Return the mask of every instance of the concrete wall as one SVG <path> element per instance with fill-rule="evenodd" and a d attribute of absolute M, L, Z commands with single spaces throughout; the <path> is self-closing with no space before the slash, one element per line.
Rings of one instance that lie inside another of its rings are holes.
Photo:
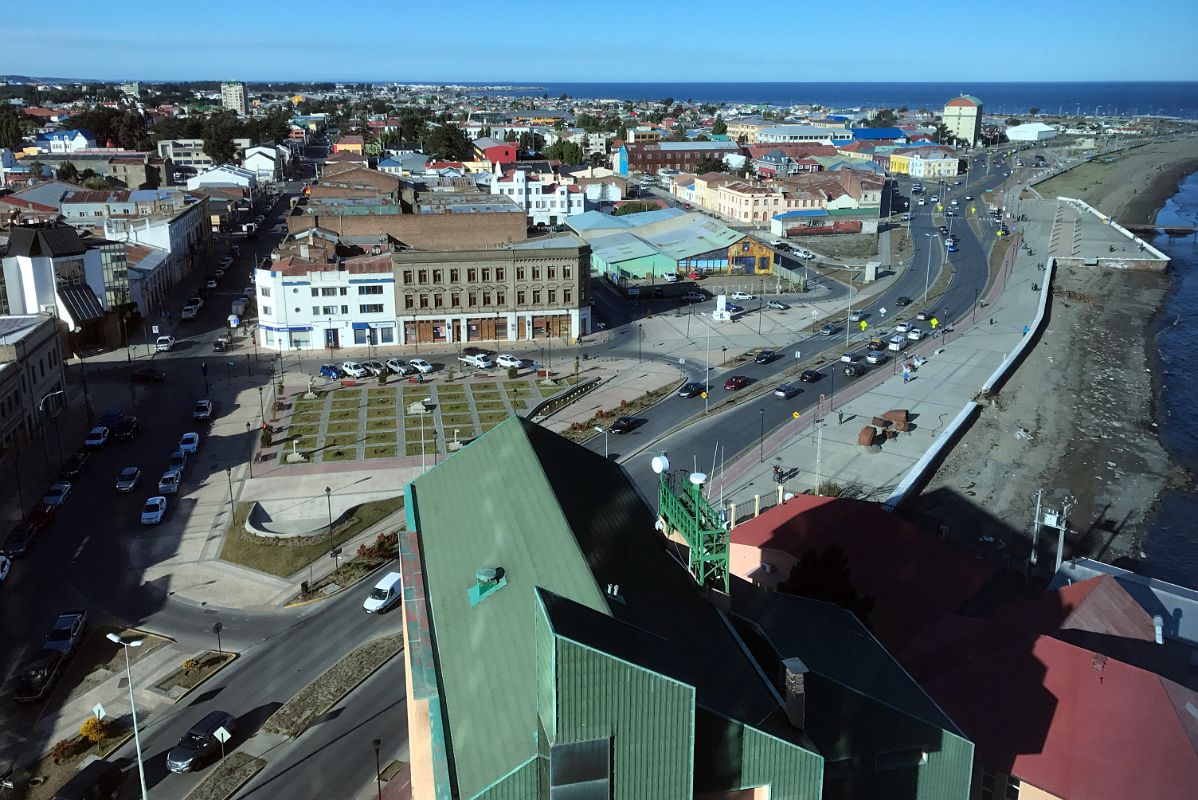
<path fill-rule="evenodd" d="M 332 213 L 294 215 L 287 218 L 288 230 L 293 234 L 318 226 L 329 229 L 342 236 L 389 235 L 417 250 L 451 251 L 494 248 L 502 245 L 527 240 L 526 217 L 521 213 L 483 213 L 472 214 L 364 214 L 344 215 Z"/>

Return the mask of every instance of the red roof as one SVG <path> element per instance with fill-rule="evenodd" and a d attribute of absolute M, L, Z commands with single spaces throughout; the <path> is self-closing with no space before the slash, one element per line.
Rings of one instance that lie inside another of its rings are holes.
<path fill-rule="evenodd" d="M 964 96 L 954 98 L 954 99 L 946 103 L 946 107 L 978 107 L 979 104 L 971 98 Z"/>
<path fill-rule="evenodd" d="M 873 503 L 864 501 L 806 495 L 800 495 L 731 530 L 732 544 L 784 551 L 797 559 L 809 548 L 821 550 L 834 542 L 842 546 L 852 570 L 852 581 L 859 592 L 875 599 L 877 605 L 869 617 L 875 634 L 888 649 L 895 650 L 916 631 L 945 616 L 959 612 L 993 576 L 994 568 L 976 559 L 962 547 L 944 541 Z"/>

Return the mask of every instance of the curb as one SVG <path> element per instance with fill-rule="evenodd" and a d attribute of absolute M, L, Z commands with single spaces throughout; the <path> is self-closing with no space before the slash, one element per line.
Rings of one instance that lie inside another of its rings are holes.
<path fill-rule="evenodd" d="M 227 667 L 236 662 L 240 657 L 240 653 L 232 651 L 223 651 L 224 653 L 232 656 L 219 667 L 211 673 L 202 681 L 187 689 L 176 698 L 171 699 L 171 705 L 176 704 L 197 689 L 222 672 Z M 208 653 L 214 652 L 209 650 Z"/>
<path fill-rule="evenodd" d="M 335 597 L 344 592 L 356 586 L 395 560 L 391 559 L 379 565 L 365 573 L 352 583 L 342 587 L 336 591 L 310 599 L 284 603 L 280 607 L 284 609 L 299 608 L 314 605 L 328 599 Z"/>

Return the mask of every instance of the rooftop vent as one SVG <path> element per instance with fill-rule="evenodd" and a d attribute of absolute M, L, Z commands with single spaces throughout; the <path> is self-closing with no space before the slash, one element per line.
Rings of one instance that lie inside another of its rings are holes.
<path fill-rule="evenodd" d="M 494 567 L 484 566 L 476 570 L 474 583 L 470 588 L 468 593 L 471 606 L 474 607 L 507 583 L 504 571 L 501 567 Z"/>

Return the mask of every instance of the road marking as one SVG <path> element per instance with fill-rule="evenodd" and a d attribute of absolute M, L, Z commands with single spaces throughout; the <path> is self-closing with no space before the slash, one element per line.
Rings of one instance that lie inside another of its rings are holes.
<path fill-rule="evenodd" d="M 86 545 L 90 539 L 90 535 L 86 535 L 80 542 L 79 545 L 74 554 L 71 560 L 71 564 L 77 561 Z"/>

